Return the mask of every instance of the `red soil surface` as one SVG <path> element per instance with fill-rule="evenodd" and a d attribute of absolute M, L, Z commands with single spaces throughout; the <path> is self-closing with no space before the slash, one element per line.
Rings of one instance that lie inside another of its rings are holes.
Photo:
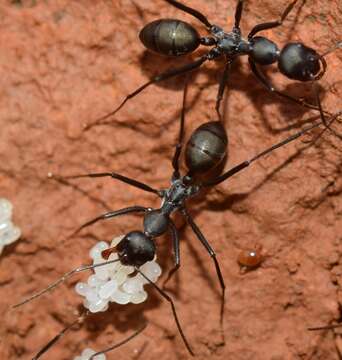
<path fill-rule="evenodd" d="M 81 276 L 75 278 L 52 292 L 16 310 L 9 309 L 14 303 L 44 287 L 72 268 L 88 262 L 88 250 L 95 243 L 141 227 L 141 217 L 128 216 L 92 226 L 66 243 L 61 241 L 82 223 L 108 210 L 134 205 L 158 207 L 158 198 L 111 179 L 83 179 L 64 184 L 46 179 L 48 172 L 64 175 L 113 170 L 160 188 L 167 187 L 171 173 L 170 163 L 178 131 L 183 82 L 177 79 L 149 88 L 129 103 L 113 120 L 112 126 L 98 126 L 85 133 L 82 126 L 109 112 L 128 93 L 160 71 L 191 59 L 169 60 L 146 52 L 136 36 L 146 22 L 163 17 L 175 17 L 191 22 L 205 35 L 205 31 L 200 23 L 160 0 L 95 0 L 15 1 L 3 0 L 0 5 L 0 103 L 1 107 L 0 178 L 0 196 L 9 198 L 14 204 L 14 220 L 22 229 L 22 239 L 5 250 L 0 259 L 1 359 L 29 359 L 52 337 L 77 316 L 82 301 L 72 288 Z M 308 326 L 325 324 L 339 320 L 342 301 L 342 266 L 341 221 L 342 211 L 341 142 L 327 131 L 312 147 L 301 139 L 277 151 L 189 204 L 196 221 L 217 252 L 228 291 L 225 322 L 226 346 L 220 344 L 219 323 L 219 288 L 212 262 L 191 231 L 180 222 L 182 266 L 178 274 L 169 284 L 169 289 L 176 302 L 183 327 L 199 359 L 262 360 L 336 360 L 341 358 L 342 346 L 341 331 L 307 332 Z M 184 360 L 188 355 L 177 331 L 168 305 L 150 290 L 149 301 L 142 305 L 114 306 L 104 314 L 91 317 L 83 326 L 70 332 L 45 355 L 46 359 L 72 359 L 87 346 L 99 350 L 129 335 L 148 318 L 150 325 L 139 337 L 108 355 L 108 359 Z M 314 113 L 279 99 L 263 89 L 250 72 L 245 57 L 233 69 L 225 101 L 225 122 L 230 142 L 228 167 L 246 159 L 297 130 Z M 299 40 L 323 52 L 342 37 L 342 9 L 340 0 L 300 0 L 283 26 L 265 33 L 281 46 L 291 40 Z M 187 135 L 205 121 L 213 120 L 217 83 L 222 63 L 208 63 L 191 77 L 186 124 Z M 333 113 L 340 107 L 342 51 L 327 56 L 328 71 L 320 82 L 324 108 Z M 277 19 L 288 0 L 248 0 L 241 23 L 245 35 L 255 23 Z M 212 21 L 231 29 L 236 1 L 216 0 L 187 0 L 187 4 L 198 7 Z M 261 244 L 268 255 L 260 268 L 240 275 L 237 259 L 239 250 Z M 283 78 L 273 66 L 268 73 L 278 87 L 296 96 L 313 94 L 309 83 L 304 85 Z M 171 241 L 167 236 L 157 239 L 160 262 L 165 269 L 172 267 Z"/>

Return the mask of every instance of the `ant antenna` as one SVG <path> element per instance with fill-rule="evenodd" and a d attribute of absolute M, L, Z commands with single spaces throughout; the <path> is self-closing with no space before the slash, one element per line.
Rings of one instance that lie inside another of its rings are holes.
<path fill-rule="evenodd" d="M 89 316 L 90 312 L 86 311 L 85 313 L 80 316 L 73 322 L 67 326 L 63 329 L 46 344 L 32 359 L 33 360 L 37 360 L 59 340 L 68 331 L 77 324 L 79 324 L 83 323 L 85 319 Z M 94 359 L 95 356 L 106 353 L 119 347 L 125 344 L 141 333 L 147 326 L 147 322 L 144 325 L 137 330 L 131 335 L 125 339 L 116 344 L 96 353 L 92 355 L 89 359 L 89 360 Z"/>
<path fill-rule="evenodd" d="M 104 354 L 121 346 L 125 344 L 134 338 L 138 335 L 147 327 L 147 323 L 145 323 L 142 327 L 137 330 L 131 335 L 127 338 L 114 345 L 96 353 L 90 356 L 89 360 L 93 360 L 97 355 Z"/>
<path fill-rule="evenodd" d="M 63 282 L 73 275 L 77 273 L 91 269 L 102 266 L 110 264 L 121 260 L 119 259 L 114 259 L 116 260 L 112 260 L 96 264 L 90 265 L 84 265 L 72 270 L 71 271 L 64 274 L 63 276 L 53 283 L 46 288 L 26 299 L 12 306 L 12 308 L 17 308 L 37 298 L 56 287 Z"/>
<path fill-rule="evenodd" d="M 86 311 L 85 313 L 80 316 L 73 322 L 67 326 L 63 329 L 55 336 L 44 346 L 39 351 L 32 359 L 33 360 L 37 360 L 62 337 L 69 330 L 77 324 L 81 324 L 89 314 L 89 311 Z"/>
<path fill-rule="evenodd" d="M 338 49 L 342 49 L 342 40 L 338 42 L 334 45 L 334 46 L 324 52 L 321 56 L 322 57 L 324 57 L 329 54 L 333 52 Z"/>

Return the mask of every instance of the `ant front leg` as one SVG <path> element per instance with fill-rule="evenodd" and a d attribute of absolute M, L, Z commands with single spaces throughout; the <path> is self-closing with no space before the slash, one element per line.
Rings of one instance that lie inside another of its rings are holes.
<path fill-rule="evenodd" d="M 225 291 L 226 287 L 216 255 L 215 251 L 213 250 L 211 246 L 198 227 L 184 206 L 181 211 L 189 225 L 190 225 L 192 229 L 195 234 L 207 251 L 212 259 L 214 263 L 216 272 L 218 277 L 221 288 L 221 298 L 220 321 L 220 326 L 223 344 L 225 343 L 225 338 L 223 325 L 224 315 L 225 295 Z"/>
<path fill-rule="evenodd" d="M 82 225 L 77 229 L 70 235 L 69 235 L 67 239 L 69 239 L 78 233 L 83 229 L 99 221 L 106 220 L 114 217 L 123 215 L 135 212 L 146 212 L 148 209 L 146 207 L 136 206 L 131 206 L 133 207 L 129 207 L 114 211 L 105 213 L 91 220 L 90 220 Z"/>

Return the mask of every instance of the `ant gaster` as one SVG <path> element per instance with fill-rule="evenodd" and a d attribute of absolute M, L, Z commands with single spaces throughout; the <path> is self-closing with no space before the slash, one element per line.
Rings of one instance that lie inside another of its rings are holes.
<path fill-rule="evenodd" d="M 129 99 L 133 98 L 150 85 L 175 76 L 186 73 L 200 67 L 204 62 L 224 57 L 226 62 L 220 82 L 216 100 L 216 110 L 221 121 L 220 105 L 229 76 L 231 65 L 236 58 L 247 54 L 250 67 L 257 79 L 270 91 L 306 107 L 317 110 L 316 106 L 279 91 L 273 86 L 261 71 L 258 65 L 264 66 L 277 63 L 280 72 L 288 78 L 304 82 L 318 80 L 324 75 L 327 66 L 324 56 L 341 46 L 342 42 L 338 43 L 334 48 L 326 51 L 324 55 L 320 55 L 313 49 L 299 42 L 288 43 L 281 51 L 274 42 L 264 37 L 255 35 L 262 31 L 280 26 L 298 1 L 294 0 L 286 7 L 279 20 L 259 24 L 253 27 L 246 40 L 242 37 L 240 23 L 243 7 L 243 0 L 238 1 L 235 12 L 235 23 L 231 32 L 227 32 L 217 25 L 210 23 L 202 13 L 175 0 L 164 0 L 179 9 L 193 16 L 204 24 L 211 36 L 201 37 L 192 25 L 177 19 L 160 19 L 147 24 L 141 31 L 139 35 L 141 41 L 146 48 L 161 55 L 176 57 L 191 53 L 197 49 L 199 45 L 214 46 L 211 50 L 196 60 L 181 67 L 171 69 L 156 76 L 128 95 L 115 110 L 98 119 L 94 123 L 86 125 L 84 129 L 89 129 L 94 126 L 107 123 L 105 120 L 119 111 Z"/>
<path fill-rule="evenodd" d="M 193 353 L 180 325 L 173 300 L 169 295 L 150 280 L 139 270 L 140 266 L 153 259 L 156 251 L 155 239 L 169 230 L 172 238 L 175 264 L 169 273 L 166 283 L 180 266 L 180 252 L 178 232 L 174 223 L 170 216 L 173 212 L 178 211 L 182 214 L 193 231 L 213 260 L 221 288 L 220 324 L 222 337 L 224 342 L 223 322 L 224 314 L 225 292 L 226 287 L 215 252 L 193 219 L 186 207 L 186 202 L 189 198 L 198 194 L 201 189 L 210 188 L 219 184 L 246 168 L 260 158 L 300 137 L 323 124 L 327 124 L 329 130 L 330 125 L 342 112 L 336 114 L 327 121 L 319 102 L 320 115 L 322 120 L 311 125 L 266 149 L 248 160 L 244 161 L 219 175 L 201 181 L 201 176 L 209 172 L 221 164 L 227 153 L 228 138 L 222 123 L 218 121 L 211 121 L 201 125 L 193 132 L 185 147 L 185 159 L 188 170 L 185 175 L 181 175 L 179 169 L 179 161 L 183 146 L 185 113 L 186 87 L 185 87 L 178 140 L 172 160 L 173 172 L 170 187 L 162 190 L 155 189 L 146 184 L 114 172 L 94 173 L 61 177 L 50 174 L 50 177 L 63 181 L 67 179 L 85 178 L 110 177 L 145 191 L 153 193 L 162 199 L 160 209 L 155 209 L 138 206 L 133 206 L 105 213 L 87 222 L 78 228 L 68 239 L 83 229 L 99 221 L 135 212 L 144 213 L 143 230 L 130 231 L 115 248 L 108 249 L 103 252 L 103 256 L 107 259 L 111 251 L 118 250 L 119 259 L 111 261 L 119 261 L 126 265 L 131 265 L 170 303 L 177 326 L 184 343 L 192 356 Z M 73 270 L 45 289 L 16 305 L 15 307 L 22 305 L 50 290 L 75 273 L 111 263 L 109 262 L 85 266 Z"/>

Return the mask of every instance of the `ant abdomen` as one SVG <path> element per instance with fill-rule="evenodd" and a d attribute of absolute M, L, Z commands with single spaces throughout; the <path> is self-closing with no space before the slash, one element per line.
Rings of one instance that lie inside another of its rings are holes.
<path fill-rule="evenodd" d="M 313 49 L 308 47 L 301 43 L 289 43 L 281 50 L 279 58 L 278 65 L 280 72 L 289 78 L 301 81 L 305 81 L 316 80 L 322 76 L 319 73 L 321 69 L 320 61 L 322 60 L 319 54 Z"/>
<path fill-rule="evenodd" d="M 251 48 L 250 55 L 255 62 L 261 65 L 269 65 L 274 63 L 278 60 L 279 56 L 279 50 L 276 44 L 268 39 L 264 37 L 258 36 L 254 36 L 250 41 Z"/>
<path fill-rule="evenodd" d="M 190 173 L 204 173 L 216 167 L 223 159 L 227 153 L 227 149 L 228 139 L 224 128 L 220 121 L 208 122 L 198 127 L 193 133 L 186 146 L 185 158 L 187 167 L 188 167 Z"/>
<path fill-rule="evenodd" d="M 159 19 L 148 24 L 140 31 L 139 38 L 146 48 L 159 54 L 170 56 L 178 56 L 193 52 L 200 44 L 200 37 L 195 28 L 183 21 L 175 19 Z"/>

